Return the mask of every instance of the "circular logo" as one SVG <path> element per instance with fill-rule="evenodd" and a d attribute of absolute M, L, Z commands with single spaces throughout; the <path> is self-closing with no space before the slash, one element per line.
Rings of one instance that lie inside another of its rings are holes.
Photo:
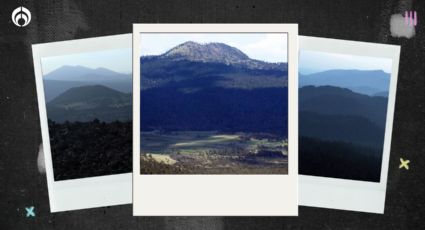
<path fill-rule="evenodd" d="M 17 8 L 12 12 L 12 20 L 15 25 L 19 27 L 24 27 L 28 25 L 30 23 L 31 19 L 31 15 L 30 11 L 26 8 L 22 6 Z"/>

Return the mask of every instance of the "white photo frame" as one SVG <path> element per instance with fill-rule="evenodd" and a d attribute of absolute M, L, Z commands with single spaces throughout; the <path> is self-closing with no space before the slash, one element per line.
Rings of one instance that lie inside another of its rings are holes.
<path fill-rule="evenodd" d="M 133 212 L 134 216 L 291 216 L 298 215 L 298 145 L 298 118 L 297 114 L 298 100 L 297 78 L 298 46 L 298 26 L 294 24 L 133 24 L 133 31 L 133 107 L 134 111 L 133 122 Z M 288 33 L 288 96 L 289 100 L 288 109 L 288 138 L 289 145 L 288 154 L 289 162 L 287 175 L 140 175 L 140 52 L 141 33 Z"/>
<path fill-rule="evenodd" d="M 102 176 L 89 177 L 78 179 L 74 179 L 55 181 L 53 171 L 53 165 L 51 151 L 45 98 L 43 82 L 43 76 L 41 58 L 84 53 L 126 48 L 132 49 L 132 34 L 127 34 L 123 35 L 118 35 L 94 38 L 83 39 L 32 45 L 34 68 L 37 90 L 37 94 L 43 143 L 50 208 L 51 212 L 57 212 L 82 209 L 116 205 L 129 204 L 132 202 L 132 184 L 131 173 L 126 173 Z"/>
<path fill-rule="evenodd" d="M 382 58 L 392 59 L 391 74 L 385 128 L 385 133 L 382 162 L 381 166 L 380 183 L 374 182 L 314 176 L 300 175 L 299 187 L 300 189 L 300 205 L 305 206 L 317 207 L 375 213 L 384 214 L 386 189 L 390 152 L 393 120 L 397 83 L 400 50 L 400 46 L 352 41 L 323 38 L 300 36 L 300 51 L 316 51 L 330 53 Z"/>

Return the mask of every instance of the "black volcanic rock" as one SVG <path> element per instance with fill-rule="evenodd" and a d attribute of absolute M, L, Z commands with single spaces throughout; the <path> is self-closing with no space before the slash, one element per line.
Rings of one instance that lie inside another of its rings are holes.
<path fill-rule="evenodd" d="M 89 177 L 110 175 L 131 172 L 132 166 L 132 121 L 105 123 L 95 119 L 88 122 L 77 122 L 57 123 L 49 119 L 48 123 L 49 127 L 49 133 L 54 175 L 55 180 L 64 180 Z"/>

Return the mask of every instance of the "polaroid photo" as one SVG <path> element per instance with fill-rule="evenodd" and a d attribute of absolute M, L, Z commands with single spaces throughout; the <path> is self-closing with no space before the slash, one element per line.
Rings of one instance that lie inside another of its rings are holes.
<path fill-rule="evenodd" d="M 140 216 L 281 216 L 298 214 L 298 133 L 297 112 L 298 28 L 296 24 L 135 24 L 133 28 L 133 55 L 134 103 L 133 130 L 134 134 L 133 157 L 133 215 Z"/>
<path fill-rule="evenodd" d="M 299 63 L 299 144 L 300 205 L 375 213 L 384 213 L 385 200 L 396 90 L 400 50 L 400 46 L 331 39 L 300 36 Z"/>
<path fill-rule="evenodd" d="M 120 35 L 49 43 L 32 45 L 43 144 L 49 197 L 51 212 L 56 212 L 132 203 L 132 47 L 132 34 Z"/>

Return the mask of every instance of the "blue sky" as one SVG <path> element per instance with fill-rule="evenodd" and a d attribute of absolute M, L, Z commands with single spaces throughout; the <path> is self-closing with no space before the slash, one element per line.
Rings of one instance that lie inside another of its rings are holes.
<path fill-rule="evenodd" d="M 192 41 L 200 43 L 221 42 L 239 49 L 251 58 L 269 62 L 287 62 L 287 33 L 141 33 L 141 42 L 140 47 L 142 56 L 147 55 L 159 55 L 178 45 L 187 41 Z"/>
<path fill-rule="evenodd" d="M 43 75 L 45 75 L 58 68 L 64 65 L 70 65 L 72 66 L 79 65 L 91 68 L 97 68 L 101 67 L 105 68 L 121 73 L 127 74 L 132 72 L 132 48 L 125 48 L 121 49 L 112 49 L 103 51 L 83 53 L 68 55 L 43 58 L 41 59 Z"/>
<path fill-rule="evenodd" d="M 349 55 L 330 53 L 314 51 L 302 50 L 299 55 L 299 72 L 303 74 L 309 74 L 328 70 L 337 69 L 343 69 L 370 70 L 382 70 L 387 73 L 391 73 L 392 59 L 361 56 Z"/>

